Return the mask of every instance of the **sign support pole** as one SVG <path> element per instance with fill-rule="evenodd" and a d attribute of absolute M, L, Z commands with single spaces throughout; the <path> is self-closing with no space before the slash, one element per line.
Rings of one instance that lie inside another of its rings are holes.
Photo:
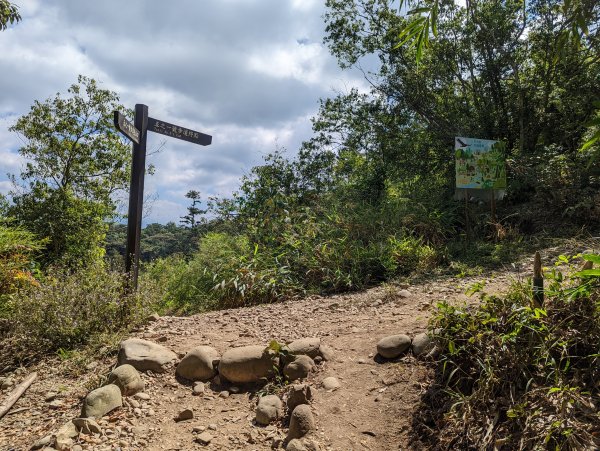
<path fill-rule="evenodd" d="M 491 219 L 492 223 L 496 224 L 496 206 L 495 191 L 493 188 L 491 191 Z"/>
<path fill-rule="evenodd" d="M 144 179 L 145 171 L 146 150 L 148 115 L 148 106 L 141 104 L 136 104 L 134 124 L 136 129 L 140 131 L 139 143 L 133 143 L 132 167 L 129 202 L 125 269 L 130 278 L 129 286 L 132 291 L 136 291 L 138 284 L 139 257 L 141 229 L 143 206 Z"/>
<path fill-rule="evenodd" d="M 150 131 L 207 147 L 212 143 L 212 136 L 196 131 L 155 119 L 148 116 L 148 106 L 141 104 L 136 104 L 135 109 L 134 124 L 128 121 L 126 117 L 118 111 L 113 112 L 115 126 L 119 131 L 133 142 L 132 161 L 128 215 L 126 252 L 125 259 L 125 271 L 129 277 L 128 290 L 137 292 L 140 255 L 140 243 L 143 208 L 144 179 L 145 173 L 147 132 Z"/>

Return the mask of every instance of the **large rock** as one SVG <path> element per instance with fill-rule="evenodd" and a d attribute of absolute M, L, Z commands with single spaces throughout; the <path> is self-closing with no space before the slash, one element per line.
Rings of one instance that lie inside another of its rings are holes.
<path fill-rule="evenodd" d="M 435 343 L 433 339 L 426 333 L 420 333 L 415 336 L 412 341 L 412 351 L 415 356 L 425 356 L 434 349 Z"/>
<path fill-rule="evenodd" d="M 339 381 L 336 377 L 328 377 L 324 379 L 323 378 L 322 385 L 325 390 L 335 390 L 341 387 L 341 385 Z"/>
<path fill-rule="evenodd" d="M 411 340 L 409 336 L 403 334 L 386 337 L 380 340 L 377 344 L 377 352 L 383 357 L 388 359 L 392 359 L 398 357 L 409 349 L 411 345 Z"/>
<path fill-rule="evenodd" d="M 114 369 L 110 374 L 107 381 L 108 384 L 115 384 L 120 388 L 123 396 L 130 396 L 135 394 L 144 390 L 145 385 L 138 372 L 131 364 L 124 364 Z"/>
<path fill-rule="evenodd" d="M 198 346 L 186 354 L 177 367 L 176 372 L 177 375 L 183 378 L 194 381 L 198 380 L 205 381 L 212 379 L 216 374 L 216 369 L 212 363 L 219 360 L 220 356 L 217 350 L 209 346 Z"/>
<path fill-rule="evenodd" d="M 287 438 L 288 440 L 301 438 L 303 437 L 315 429 L 315 421 L 310 406 L 306 404 L 303 404 L 296 407 L 291 414 L 289 430 Z"/>
<path fill-rule="evenodd" d="M 320 350 L 321 342 L 320 338 L 304 338 L 293 341 L 287 345 L 290 352 L 295 355 L 305 355 L 310 357 L 313 359 L 320 355 Z"/>
<path fill-rule="evenodd" d="M 313 397 L 312 390 L 310 386 L 306 384 L 293 384 L 288 391 L 286 405 L 289 412 L 292 412 L 298 405 L 305 404 L 309 404 Z"/>
<path fill-rule="evenodd" d="M 100 418 L 116 408 L 121 407 L 122 405 L 122 397 L 120 388 L 113 384 L 109 384 L 92 391 L 86 397 L 83 405 L 81 417 L 86 418 L 92 417 L 95 418 Z"/>
<path fill-rule="evenodd" d="M 264 378 L 270 378 L 273 374 L 273 368 L 279 364 L 277 356 L 269 349 L 263 346 L 257 345 L 252 346 L 247 346 L 230 349 L 223 354 L 219 366 L 219 372 L 221 376 L 234 383 L 250 383 L 257 382 Z"/>
<path fill-rule="evenodd" d="M 313 360 L 309 356 L 305 355 L 297 355 L 294 360 L 287 364 L 284 369 L 284 375 L 287 377 L 289 381 L 293 381 L 306 378 L 310 372 L 315 370 L 316 366 Z"/>
<path fill-rule="evenodd" d="M 260 398 L 257 406 L 256 413 L 256 422 L 261 425 L 267 425 L 281 417 L 283 413 L 283 405 L 281 401 L 278 396 L 274 395 L 268 395 Z"/>
<path fill-rule="evenodd" d="M 140 371 L 150 370 L 158 373 L 167 371 L 168 367 L 177 359 L 177 355 L 165 347 L 152 342 L 135 338 L 125 340 L 121 343 L 118 356 L 118 361 L 119 365 L 129 364 Z"/>
<path fill-rule="evenodd" d="M 72 439 L 78 436 L 78 432 L 76 427 L 72 421 L 69 421 L 60 428 L 56 435 L 54 447 L 59 451 L 65 451 L 70 450 L 74 443 Z"/>
<path fill-rule="evenodd" d="M 320 355 L 323 360 L 328 361 L 333 361 L 335 357 L 335 353 L 333 349 L 329 346 L 324 344 L 321 344 L 319 350 Z"/>

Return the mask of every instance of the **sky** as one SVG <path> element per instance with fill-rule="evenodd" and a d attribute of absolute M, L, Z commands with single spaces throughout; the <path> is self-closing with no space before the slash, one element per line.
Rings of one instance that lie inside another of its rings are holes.
<path fill-rule="evenodd" d="M 325 0 L 103 0 L 10 0 L 19 7 L 23 20 L 0 34 L 0 193 L 6 193 L 12 188 L 6 174 L 19 174 L 24 163 L 18 152 L 20 137 L 7 129 L 38 100 L 42 101 L 66 90 L 82 74 L 100 81 L 102 87 L 115 91 L 123 105 L 132 108 L 137 102 L 149 105 L 149 116 L 213 135 L 212 145 L 204 147 L 152 133 L 148 134 L 148 152 L 161 148 L 147 159 L 156 169 L 155 174 L 146 178 L 146 197 L 151 199 L 144 223 L 176 221 L 185 214 L 189 202 L 184 195 L 190 190 L 200 191 L 203 199 L 213 196 L 228 196 L 239 187 L 239 178 L 262 161 L 262 157 L 282 147 L 291 157 L 312 134 L 310 118 L 318 112 L 319 100 L 352 89 L 369 90 L 359 70 L 342 71 L 323 43 Z"/>

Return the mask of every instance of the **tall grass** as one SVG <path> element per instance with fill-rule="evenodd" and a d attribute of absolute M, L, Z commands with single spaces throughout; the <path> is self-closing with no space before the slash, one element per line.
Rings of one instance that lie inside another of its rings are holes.
<path fill-rule="evenodd" d="M 437 449 L 564 449 L 568 450 L 597 449 L 600 444 L 600 415 L 597 407 L 600 397 L 598 382 L 600 375 L 600 270 L 577 271 L 568 276 L 555 268 L 547 273 L 546 301 L 542 307 L 533 307 L 530 282 L 516 283 L 505 297 L 483 295 L 481 304 L 476 307 L 459 307 L 441 303 L 431 325 L 435 332 L 442 352 L 437 367 L 437 377 L 424 399 L 415 421 L 415 428 Z M 600 264 L 600 256 L 584 256 L 590 261 Z M 559 262 L 564 263 L 569 260 L 563 256 Z"/>

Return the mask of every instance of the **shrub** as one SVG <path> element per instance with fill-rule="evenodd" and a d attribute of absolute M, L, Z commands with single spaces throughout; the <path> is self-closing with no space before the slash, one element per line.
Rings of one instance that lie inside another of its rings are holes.
<path fill-rule="evenodd" d="M 154 308 L 159 297 L 156 287 L 147 283 L 141 284 L 139 293 L 123 294 L 125 279 L 121 274 L 107 270 L 99 265 L 72 273 L 57 271 L 49 272 L 40 286 L 32 286 L 16 293 L 10 301 L 10 321 L 7 329 L 0 337 L 0 365 L 10 365 L 35 359 L 45 354 L 60 350 L 67 351 L 86 344 L 99 335 L 114 333 L 128 329 L 140 323 Z"/>
<path fill-rule="evenodd" d="M 600 431 L 596 406 L 600 393 L 597 382 L 600 369 L 600 269 L 579 272 L 567 277 L 555 269 L 546 275 L 549 284 L 543 309 L 531 306 L 532 291 L 529 283 L 517 283 L 505 297 L 483 295 L 481 304 L 476 307 L 457 307 L 441 303 L 431 325 L 436 332 L 442 352 L 437 368 L 437 377 L 427 396 L 417 425 L 438 448 L 471 449 L 597 449 Z M 591 261 L 600 264 L 600 256 L 584 256 Z M 562 264 L 569 260 L 565 257 L 560 257 Z M 429 424 L 423 429 L 422 422 Z"/>
<path fill-rule="evenodd" d="M 21 288 L 26 288 L 32 285 L 38 285 L 34 275 L 37 271 L 33 258 L 43 247 L 44 243 L 36 239 L 34 235 L 20 228 L 7 226 L 0 222 L 0 317 L 4 317 L 8 315 L 8 305 L 9 297 Z"/>

